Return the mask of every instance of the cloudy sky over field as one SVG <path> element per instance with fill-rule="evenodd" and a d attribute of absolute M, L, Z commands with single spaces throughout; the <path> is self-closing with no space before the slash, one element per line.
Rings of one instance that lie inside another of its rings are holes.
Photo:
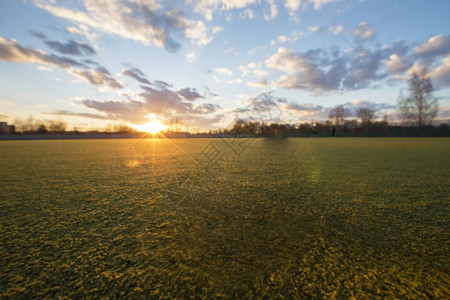
<path fill-rule="evenodd" d="M 0 0 L 0 119 L 12 123 L 16 118 L 24 119 L 31 115 L 40 120 L 59 118 L 82 130 L 98 128 L 112 122 L 143 124 L 155 117 L 167 122 L 178 117 L 192 128 L 224 127 L 236 116 L 259 119 L 265 110 L 274 121 L 299 122 L 326 119 L 331 108 L 343 103 L 351 110 L 366 107 L 376 110 L 379 118 L 386 113 L 393 117 L 400 91 L 407 95 L 406 79 L 412 71 L 425 72 L 432 80 L 441 110 L 439 118 L 450 120 L 450 0 L 287 0 L 200 0 L 172 1 L 136 0 Z"/>

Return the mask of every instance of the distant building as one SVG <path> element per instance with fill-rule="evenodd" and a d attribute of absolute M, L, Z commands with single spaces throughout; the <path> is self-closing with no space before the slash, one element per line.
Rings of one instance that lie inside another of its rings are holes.
<path fill-rule="evenodd" d="M 8 125 L 7 122 L 0 122 L 0 134 L 6 135 L 10 134 L 14 134 L 15 132 L 15 126 L 13 125 Z"/>

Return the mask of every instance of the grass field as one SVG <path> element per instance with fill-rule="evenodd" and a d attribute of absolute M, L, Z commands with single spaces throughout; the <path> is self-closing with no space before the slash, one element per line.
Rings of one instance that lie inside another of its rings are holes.
<path fill-rule="evenodd" d="M 251 140 L 191 139 L 14 141 L 0 142 L 0 298 L 67 297 L 186 298 L 351 298 L 450 298 L 450 205 L 450 139 L 420 139 L 319 138 L 315 139 L 257 139 Z"/>

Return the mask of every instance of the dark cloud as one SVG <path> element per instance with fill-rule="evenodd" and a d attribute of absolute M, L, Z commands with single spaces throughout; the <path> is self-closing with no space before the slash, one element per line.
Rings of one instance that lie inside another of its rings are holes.
<path fill-rule="evenodd" d="M 201 114 L 210 114 L 216 112 L 219 108 L 220 110 L 220 106 L 216 104 L 206 103 L 205 103 L 201 105 L 196 107 L 195 110 L 196 113 Z"/>
<path fill-rule="evenodd" d="M 320 94 L 326 92 L 336 91 L 340 89 L 341 82 L 348 72 L 346 57 L 329 59 L 327 52 L 319 49 L 311 50 L 304 53 L 294 53 L 286 48 L 280 47 L 276 53 L 266 60 L 266 65 L 272 69 L 284 71 L 290 76 L 283 76 L 278 80 L 277 85 L 285 88 L 309 90 L 314 94 Z"/>
<path fill-rule="evenodd" d="M 158 89 L 167 89 L 172 87 L 172 85 L 166 82 L 159 80 L 157 80 L 152 83 L 154 87 L 155 86 Z"/>
<path fill-rule="evenodd" d="M 93 100 L 86 99 L 81 102 L 87 107 L 94 109 L 105 114 L 107 119 L 116 120 L 120 120 L 133 123 L 141 124 L 147 121 L 146 117 L 149 112 L 148 112 L 146 108 L 145 103 L 139 101 L 133 100 L 129 100 L 125 102 L 115 101 L 108 101 L 104 102 Z"/>
<path fill-rule="evenodd" d="M 217 97 L 218 95 L 210 90 L 205 84 L 203 87 L 205 91 L 206 96 L 209 97 Z"/>
<path fill-rule="evenodd" d="M 84 42 L 78 42 L 70 40 L 65 43 L 61 43 L 61 42 L 48 39 L 44 33 L 36 31 L 30 30 L 30 33 L 36 37 L 43 40 L 46 45 L 50 48 L 60 53 L 60 54 L 77 56 L 86 55 L 95 55 L 96 51 L 90 46 Z"/>
<path fill-rule="evenodd" d="M 98 66 L 99 64 L 96 62 L 88 59 L 85 59 L 82 61 L 86 64 Z"/>
<path fill-rule="evenodd" d="M 210 116 L 220 110 L 220 106 L 216 104 L 206 103 L 198 105 L 194 105 L 192 100 L 188 100 L 180 95 L 179 91 L 170 90 L 171 85 L 162 81 L 150 82 L 149 86 L 141 86 L 143 92 L 136 94 L 139 100 L 131 98 L 128 94 L 123 95 L 128 99 L 124 101 L 116 101 L 112 100 L 103 102 L 101 101 L 86 99 L 81 102 L 87 107 L 96 110 L 109 119 L 114 120 L 120 120 L 137 124 L 148 122 L 147 115 L 153 114 L 169 118 L 178 117 L 183 119 L 183 121 L 192 120 L 199 122 L 200 119 L 207 119 L 211 121 L 215 118 Z M 188 89 L 191 91 L 195 91 L 195 89 Z"/>
<path fill-rule="evenodd" d="M 370 101 L 356 99 L 351 102 L 344 104 L 344 106 L 354 113 L 356 113 L 356 110 L 360 108 L 365 108 L 370 109 L 376 112 L 383 110 L 394 109 L 398 109 L 397 105 L 385 103 L 378 103 Z"/>
<path fill-rule="evenodd" d="M 102 67 L 99 67 L 95 69 L 81 70 L 71 70 L 70 72 L 81 78 L 82 78 L 94 85 L 98 85 L 109 86 L 115 88 L 123 88 L 123 86 L 116 80 L 110 75 L 109 71 Z"/>
<path fill-rule="evenodd" d="M 275 86 L 293 89 L 300 89 L 309 91 L 314 95 L 318 95 L 336 92 L 378 87 L 385 80 L 390 80 L 391 74 L 397 74 L 405 72 L 414 64 L 411 55 L 412 47 L 407 45 L 404 41 L 399 41 L 390 46 L 385 46 L 374 50 L 365 48 L 361 45 L 341 53 L 339 48 L 333 47 L 328 51 L 324 49 L 312 49 L 302 53 L 296 53 L 282 47 L 274 54 L 266 60 L 266 65 L 270 68 L 288 73 L 282 76 L 275 82 Z"/>
<path fill-rule="evenodd" d="M 373 51 L 366 49 L 362 49 L 356 53 L 348 62 L 349 67 L 347 75 L 343 81 L 343 89 L 356 90 L 368 87 L 375 82 L 380 80 L 386 77 L 387 75 L 382 68 L 382 60 L 386 58 L 381 51 Z"/>
<path fill-rule="evenodd" d="M 285 115 L 290 116 L 295 116 L 296 119 L 305 120 L 313 120 L 317 121 L 322 120 L 327 120 L 329 116 L 330 111 L 335 108 L 332 106 L 325 106 L 308 103 L 309 104 L 302 104 L 291 102 L 281 104 L 281 107 Z M 377 117 L 382 117 L 383 114 L 393 110 L 397 110 L 397 105 L 394 105 L 386 103 L 379 103 L 363 100 L 355 99 L 351 102 L 348 102 L 342 105 L 348 113 L 350 118 L 355 118 L 357 113 L 358 109 L 363 108 L 371 109 L 375 112 Z"/>
<path fill-rule="evenodd" d="M 136 80 L 141 83 L 150 85 L 152 84 L 147 78 L 146 80 L 146 76 L 140 69 L 136 68 L 128 68 L 130 69 L 125 69 L 121 72 L 125 75 L 135 79 Z"/>
<path fill-rule="evenodd" d="M 192 113 L 194 112 L 192 103 L 183 101 L 182 97 L 176 92 L 168 89 L 164 87 L 159 89 L 151 87 L 145 86 L 141 86 L 144 90 L 144 92 L 137 95 L 146 101 L 152 109 L 152 113 L 162 114 L 163 113 L 177 113 L 181 114 Z"/>
<path fill-rule="evenodd" d="M 45 34 L 44 33 L 31 30 L 30 29 L 30 33 L 34 36 L 40 39 L 45 39 L 47 38 Z"/>
<path fill-rule="evenodd" d="M 255 97 L 249 97 L 243 102 L 243 106 L 233 109 L 231 112 L 239 115 L 239 119 L 240 118 L 247 120 L 262 122 L 273 122 L 281 116 L 282 112 L 279 106 L 279 103 L 285 102 L 285 98 L 275 97 L 272 92 L 264 92 L 259 94 Z"/>
<path fill-rule="evenodd" d="M 201 98 L 205 98 L 201 95 L 200 95 L 196 89 L 188 88 L 183 88 L 178 90 L 178 94 L 182 96 L 185 100 L 193 101 Z"/>
<path fill-rule="evenodd" d="M 109 118 L 105 116 L 97 114 L 87 113 L 80 113 L 63 110 L 57 110 L 53 112 L 45 112 L 43 113 L 53 115 L 70 116 L 74 116 L 86 118 L 90 118 L 102 120 L 109 120 Z"/>
<path fill-rule="evenodd" d="M 437 89 L 445 88 L 450 86 L 450 35 L 438 35 L 414 46 L 405 42 L 404 40 L 400 40 L 391 45 L 385 45 L 376 49 L 370 49 L 360 44 L 356 44 L 354 48 L 342 52 L 337 46 L 329 49 L 311 49 L 305 52 L 297 53 L 282 47 L 265 61 L 266 66 L 274 70 L 278 70 L 287 73 L 271 83 L 276 87 L 309 91 L 314 95 L 318 95 L 369 88 L 377 88 L 384 83 L 393 83 L 405 79 L 411 71 L 427 70 L 427 76 L 431 78 Z M 374 33 L 370 31 L 366 34 L 362 29 L 370 29 L 367 24 L 363 24 L 357 34 L 370 39 Z"/>
<path fill-rule="evenodd" d="M 286 108 L 290 110 L 303 111 L 319 111 L 323 109 L 323 106 L 319 105 L 309 104 L 303 104 L 291 103 L 287 103 Z"/>
<path fill-rule="evenodd" d="M 16 62 L 38 64 L 49 64 L 57 66 L 71 74 L 72 74 L 89 82 L 94 85 L 98 85 L 109 86 L 115 88 L 122 88 L 122 85 L 112 77 L 108 70 L 100 66 L 94 69 L 89 68 L 88 66 L 70 58 L 59 56 L 52 54 L 48 54 L 42 51 L 22 46 L 17 41 L 11 40 L 6 40 L 0 37 L 0 60 L 11 62 Z"/>
<path fill-rule="evenodd" d="M 86 55 L 92 55 L 96 54 L 96 51 L 91 47 L 87 44 L 82 42 L 78 42 L 71 40 L 65 43 L 61 43 L 57 41 L 47 40 L 45 40 L 45 44 L 50 48 L 62 54 L 69 55 L 77 56 Z"/>
<path fill-rule="evenodd" d="M 200 116 L 196 115 L 186 115 L 182 117 L 182 122 L 187 124 L 191 124 L 192 127 L 210 128 L 215 124 L 221 121 L 225 116 L 222 114 L 216 114 L 216 115 L 209 117 Z"/>
<path fill-rule="evenodd" d="M 36 63 L 54 64 L 62 68 L 77 67 L 85 69 L 86 65 L 80 63 L 70 58 L 45 53 L 45 52 L 33 49 L 20 45 L 17 41 L 13 40 L 6 40 L 0 37 L 0 60 L 11 62 Z"/>
<path fill-rule="evenodd" d="M 175 40 L 172 34 L 177 31 L 184 25 L 177 21 L 178 14 L 172 15 L 160 14 L 145 5 L 141 4 L 142 5 L 137 5 L 137 8 L 135 12 L 135 16 L 141 16 L 143 21 L 148 25 L 155 28 L 159 28 L 161 33 L 160 37 L 163 43 L 165 49 L 171 52 L 177 52 L 181 46 L 181 44 Z"/>

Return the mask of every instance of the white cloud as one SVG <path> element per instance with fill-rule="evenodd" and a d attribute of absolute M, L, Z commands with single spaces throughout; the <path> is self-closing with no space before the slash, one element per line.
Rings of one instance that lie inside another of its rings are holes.
<path fill-rule="evenodd" d="M 320 31 L 321 27 L 317 26 L 308 26 L 308 30 L 314 33 Z"/>
<path fill-rule="evenodd" d="M 376 88 L 382 80 L 388 78 L 389 75 L 383 67 L 395 50 L 401 51 L 401 43 L 379 50 L 371 50 L 360 47 L 343 52 L 335 49 L 328 51 L 324 49 L 314 49 L 301 53 L 295 53 L 281 46 L 276 53 L 266 59 L 265 64 L 269 68 L 287 73 L 287 75 L 283 75 L 273 82 L 274 87 L 280 87 L 294 89 L 299 89 L 309 91 L 314 95 L 326 94 L 351 90 L 357 90 L 365 88 Z M 400 66 L 394 66 L 395 55 L 389 65 L 394 69 Z"/>
<path fill-rule="evenodd" d="M 216 34 L 220 32 L 224 31 L 224 28 L 220 26 L 215 26 L 212 31 L 213 31 L 214 34 Z"/>
<path fill-rule="evenodd" d="M 276 53 L 266 60 L 266 66 L 273 69 L 283 71 L 291 74 L 295 73 L 297 69 L 301 68 L 304 62 L 304 60 L 300 58 L 295 56 L 291 51 L 281 46 Z"/>
<path fill-rule="evenodd" d="M 301 0 L 285 0 L 285 6 L 291 16 L 293 16 L 300 6 L 301 4 Z"/>
<path fill-rule="evenodd" d="M 340 0 L 310 0 L 308 1 L 314 4 L 314 9 L 317 10 L 321 9 L 322 6 L 328 3 L 339 1 Z"/>
<path fill-rule="evenodd" d="M 51 72 L 53 72 L 53 69 L 47 66 L 41 65 L 42 66 L 38 66 L 37 68 L 42 71 Z"/>
<path fill-rule="evenodd" d="M 407 61 L 407 59 L 396 54 L 391 54 L 393 55 L 390 55 L 389 59 L 385 60 L 386 69 L 391 73 L 395 74 L 399 74 L 403 73 L 413 65 L 411 63 Z"/>
<path fill-rule="evenodd" d="M 260 50 L 264 50 L 266 48 L 263 46 L 258 46 L 260 47 L 255 47 L 250 49 L 250 50 L 247 51 L 247 54 L 252 55 L 258 51 Z"/>
<path fill-rule="evenodd" d="M 295 43 L 299 38 L 299 37 L 303 36 L 303 32 L 295 31 L 289 36 L 289 37 L 285 35 L 278 36 L 276 39 L 271 41 L 271 44 L 272 46 L 276 44 L 277 42 L 282 43 L 288 42 Z"/>
<path fill-rule="evenodd" d="M 262 78 L 267 76 L 271 73 L 269 71 L 261 69 L 255 69 L 254 72 L 253 72 L 256 78 Z"/>
<path fill-rule="evenodd" d="M 268 80 L 260 80 L 262 81 L 248 82 L 246 84 L 247 86 L 259 88 L 266 88 L 268 84 L 267 81 Z"/>
<path fill-rule="evenodd" d="M 89 30 L 88 26 L 81 24 L 80 23 L 79 28 L 72 26 L 66 28 L 67 31 L 73 34 L 75 34 L 83 36 L 91 42 L 95 49 L 99 49 L 98 48 L 97 40 L 101 37 L 99 34 L 95 33 L 90 33 Z"/>
<path fill-rule="evenodd" d="M 258 63 L 252 62 L 245 66 L 244 65 L 239 67 L 239 69 L 242 73 L 242 77 L 244 77 L 248 75 L 251 71 L 253 69 L 260 68 L 262 64 L 260 63 Z"/>
<path fill-rule="evenodd" d="M 443 35 L 439 35 L 437 36 L 431 37 L 430 39 L 414 49 L 414 53 L 417 55 L 427 57 L 435 57 L 441 55 L 446 55 L 450 53 L 450 36 Z"/>
<path fill-rule="evenodd" d="M 339 26 L 329 26 L 329 28 L 328 28 L 331 33 L 333 33 L 333 35 L 337 35 L 343 32 L 344 28 L 342 25 L 337 25 Z"/>
<path fill-rule="evenodd" d="M 375 30 L 374 29 L 371 25 L 366 22 L 362 22 L 353 30 L 352 35 L 353 36 L 355 40 L 360 41 L 368 40 L 374 38 L 375 34 Z"/>
<path fill-rule="evenodd" d="M 434 80 L 439 88 L 448 87 L 450 87 L 450 55 L 449 55 L 443 59 L 441 65 L 440 65 L 434 69 L 429 72 L 429 76 Z"/>
<path fill-rule="evenodd" d="M 186 58 L 188 62 L 193 62 L 195 61 L 197 57 L 196 58 L 196 53 L 194 52 L 190 52 L 186 54 Z"/>
<path fill-rule="evenodd" d="M 276 6 L 275 0 L 269 0 L 267 1 L 269 4 L 270 8 L 270 12 L 269 14 L 267 13 L 264 14 L 264 18 L 267 22 L 268 21 L 272 20 L 276 18 L 279 12 L 278 11 L 277 4 Z"/>
<path fill-rule="evenodd" d="M 177 51 L 182 45 L 175 39 L 180 35 L 187 39 L 190 39 L 192 43 L 202 46 L 208 44 L 212 39 L 206 35 L 206 27 L 202 21 L 189 20 L 176 10 L 163 9 L 156 1 L 118 0 L 84 0 L 85 12 L 73 10 L 62 6 L 56 6 L 52 1 L 42 0 L 33 0 L 33 3 L 40 8 L 43 9 L 56 16 L 70 20 L 76 23 L 94 28 L 105 32 L 141 42 L 146 45 L 153 44 L 159 47 L 163 47 L 170 51 Z M 76 31 L 73 26 L 68 28 L 74 33 L 81 34 L 82 30 Z"/>
<path fill-rule="evenodd" d="M 213 79 L 214 79 L 216 83 L 220 83 L 233 84 L 242 84 L 243 82 L 243 80 L 239 78 L 232 80 L 234 79 L 230 79 L 224 80 L 219 78 L 215 75 L 213 75 Z"/>
<path fill-rule="evenodd" d="M 253 10 L 249 9 L 245 9 L 240 15 L 240 18 L 244 19 L 248 19 L 250 20 L 255 18 L 255 16 Z"/>
<path fill-rule="evenodd" d="M 232 71 L 225 67 L 220 67 L 218 68 L 214 68 L 213 71 L 218 73 L 221 74 L 229 76 L 232 76 Z"/>
<path fill-rule="evenodd" d="M 238 55 L 239 55 L 239 52 L 237 51 L 236 50 L 234 47 L 232 47 L 224 49 L 222 53 L 225 55 L 231 54 Z"/>
<path fill-rule="evenodd" d="M 421 74 L 426 73 L 427 69 L 427 66 L 423 64 L 419 63 L 414 63 L 412 67 L 407 70 L 407 73 L 410 74 L 414 73 Z"/>
<path fill-rule="evenodd" d="M 184 37 L 190 39 L 193 44 L 197 44 L 199 46 L 204 46 L 210 43 L 213 39 L 213 37 L 208 37 L 206 31 L 207 33 L 207 29 L 203 21 L 191 21 L 185 18 L 179 18 L 181 19 L 177 22 L 184 23 L 185 28 L 184 31 Z"/>
<path fill-rule="evenodd" d="M 232 9 L 239 9 L 247 7 L 249 4 L 253 4 L 257 2 L 257 0 L 187 0 L 187 3 L 194 5 L 194 11 L 198 13 L 202 14 L 207 21 L 212 21 L 214 12 L 218 10 L 224 11 L 228 11 Z"/>

